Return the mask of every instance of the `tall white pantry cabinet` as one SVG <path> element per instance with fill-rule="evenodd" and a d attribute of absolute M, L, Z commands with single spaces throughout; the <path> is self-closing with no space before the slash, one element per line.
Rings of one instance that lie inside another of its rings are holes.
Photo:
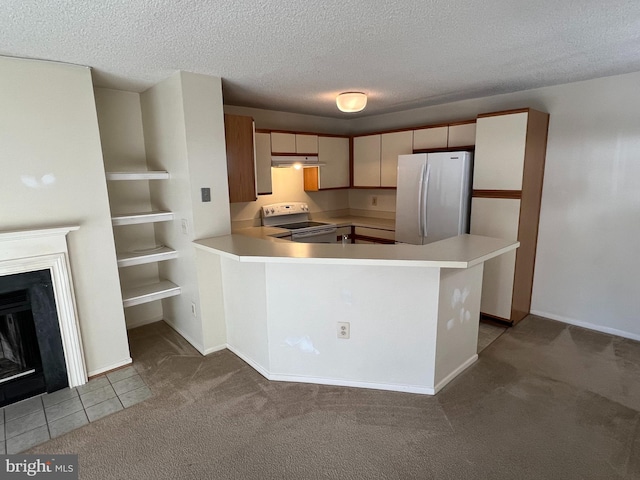
<path fill-rule="evenodd" d="M 514 324 L 520 321 L 528 314 L 530 309 L 541 198 L 546 150 L 549 114 L 530 109 L 523 109 L 479 115 L 477 119 L 473 188 L 470 232 L 474 234 L 518 240 L 521 248 L 485 263 L 481 307 L 482 314 Z"/>

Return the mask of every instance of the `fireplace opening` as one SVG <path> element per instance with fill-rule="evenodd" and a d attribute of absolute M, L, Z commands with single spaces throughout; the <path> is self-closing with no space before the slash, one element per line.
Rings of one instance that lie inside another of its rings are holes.
<path fill-rule="evenodd" d="M 50 274 L 48 270 L 43 270 L 0 277 L 0 407 L 45 392 L 51 392 L 68 386 L 67 372 Z"/>

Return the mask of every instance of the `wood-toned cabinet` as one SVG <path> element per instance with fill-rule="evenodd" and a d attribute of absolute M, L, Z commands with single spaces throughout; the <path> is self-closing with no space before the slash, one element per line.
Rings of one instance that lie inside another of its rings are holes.
<path fill-rule="evenodd" d="M 492 236 L 520 241 L 520 246 L 515 252 L 498 257 L 485 263 L 481 307 L 482 314 L 516 324 L 529 313 L 530 307 L 545 159 L 549 114 L 531 109 L 518 110 L 479 115 L 477 120 L 475 142 L 473 193 L 470 230 L 472 234 Z"/>
<path fill-rule="evenodd" d="M 326 189 L 344 188 L 348 188 L 350 184 L 349 151 L 349 137 L 327 136 L 317 135 L 318 155 L 318 159 L 321 167 L 304 168 L 304 187 L 305 191 L 314 191 Z"/>
<path fill-rule="evenodd" d="M 230 203 L 256 201 L 256 174 L 254 140 L 254 123 L 252 117 L 224 114 L 226 151 L 227 155 L 227 167 Z"/>

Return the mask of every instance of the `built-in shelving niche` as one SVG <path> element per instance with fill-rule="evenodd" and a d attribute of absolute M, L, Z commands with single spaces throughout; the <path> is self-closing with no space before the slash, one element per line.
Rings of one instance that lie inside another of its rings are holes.
<path fill-rule="evenodd" d="M 181 288 L 170 281 L 162 280 L 156 283 L 126 288 L 122 290 L 123 304 L 125 308 L 143 304 L 181 294 Z M 163 245 L 147 249 L 128 252 L 118 252 L 117 257 L 118 268 L 122 268 L 170 260 L 178 257 L 178 253 L 174 250 Z M 151 211 L 112 215 L 112 226 L 123 226 L 170 221 L 174 219 L 174 213 L 167 211 Z M 106 178 L 110 181 L 131 181 L 164 180 L 169 179 L 169 173 L 165 171 L 138 171 L 136 172 L 106 172 Z"/>

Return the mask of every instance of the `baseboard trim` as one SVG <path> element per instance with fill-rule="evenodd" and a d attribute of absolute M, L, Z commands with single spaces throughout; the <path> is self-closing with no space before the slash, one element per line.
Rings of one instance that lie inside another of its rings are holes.
<path fill-rule="evenodd" d="M 320 384 L 325 385 L 351 387 L 390 391 L 428 395 L 433 395 L 437 392 L 433 388 L 410 385 L 394 384 L 387 384 L 363 382 L 339 379 L 300 376 L 284 374 L 270 374 L 267 378 L 270 380 L 277 381 Z"/>
<path fill-rule="evenodd" d="M 435 394 L 434 388 L 411 385 L 393 384 L 387 384 L 364 382 L 355 381 L 340 379 L 325 378 L 306 376 L 283 374 L 271 373 L 266 369 L 231 345 L 227 344 L 226 348 L 244 361 L 266 379 L 272 381 L 306 383 L 371 389 L 431 395 Z"/>
<path fill-rule="evenodd" d="M 531 310 L 531 314 L 547 318 L 583 328 L 621 337 L 630 339 L 640 341 L 640 334 L 637 334 L 625 331 L 586 322 L 538 310 Z"/>
<path fill-rule="evenodd" d="M 88 377 L 93 377 L 122 367 L 127 365 L 132 364 L 132 358 L 128 357 L 127 359 L 111 365 L 98 369 L 88 372 Z"/>
<path fill-rule="evenodd" d="M 240 358 L 264 377 L 269 380 L 271 380 L 269 372 L 263 367 L 252 359 L 241 352 L 236 348 L 228 344 L 227 343 L 226 348 Z"/>
<path fill-rule="evenodd" d="M 475 354 L 453 371 L 443 379 L 435 385 L 435 393 L 437 393 L 463 371 L 477 361 L 479 355 Z"/>
<path fill-rule="evenodd" d="M 131 323 L 126 325 L 126 329 L 128 330 L 136 328 L 163 320 L 165 318 L 161 315 L 157 316 L 150 319 L 145 319 Z"/>
<path fill-rule="evenodd" d="M 204 350 L 204 355 L 208 355 L 214 353 L 228 348 L 227 344 L 222 344 L 217 346 L 208 348 Z"/>
<path fill-rule="evenodd" d="M 178 333 L 180 335 L 200 353 L 203 355 L 207 355 L 203 352 L 205 352 L 204 347 L 199 343 L 194 340 L 180 328 L 178 327 L 168 319 L 164 318 L 165 323 Z"/>

